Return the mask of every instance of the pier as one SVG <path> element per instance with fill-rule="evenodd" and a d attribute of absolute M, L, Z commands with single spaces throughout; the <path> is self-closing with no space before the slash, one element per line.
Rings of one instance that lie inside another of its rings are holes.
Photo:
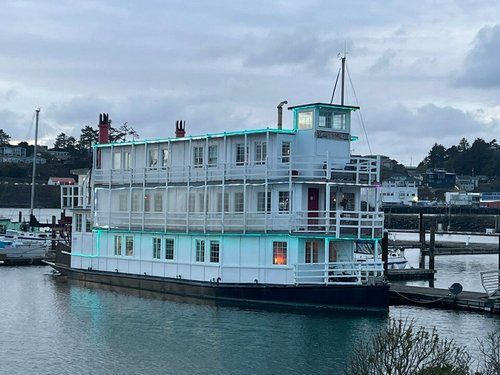
<path fill-rule="evenodd" d="M 422 287 L 393 284 L 390 288 L 390 305 L 409 305 L 447 309 L 462 310 L 491 313 L 496 315 L 500 315 L 500 298 L 489 298 L 486 293 L 463 291 L 455 296 L 449 289 L 445 289 Z"/>

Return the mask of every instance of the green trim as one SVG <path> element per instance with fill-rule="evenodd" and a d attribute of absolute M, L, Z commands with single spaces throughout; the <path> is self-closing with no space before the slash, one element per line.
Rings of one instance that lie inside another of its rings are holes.
<path fill-rule="evenodd" d="M 258 129 L 237 131 L 216 133 L 209 133 L 205 135 L 188 136 L 180 138 L 173 137 L 167 138 L 163 138 L 152 140 L 131 141 L 121 142 L 117 142 L 102 144 L 97 144 L 93 145 L 93 148 L 104 148 L 114 146 L 140 145 L 145 144 L 149 144 L 169 142 L 175 142 L 193 140 L 200 140 L 214 138 L 218 138 L 226 136 L 238 136 L 243 135 L 264 133 L 289 134 L 295 134 L 297 130 L 291 129 L 264 128 L 266 129 Z"/>
<path fill-rule="evenodd" d="M 327 234 L 323 235 L 314 234 L 310 235 L 297 235 L 289 233 L 214 233 L 192 232 L 187 233 L 185 232 L 173 232 L 151 231 L 116 229 L 92 229 L 98 232 L 121 233 L 141 234 L 171 236 L 181 235 L 193 237 L 211 236 L 236 237 L 269 237 L 284 236 L 292 238 L 316 238 L 320 239 L 327 238 L 331 240 L 342 241 L 365 241 L 363 242 L 378 241 L 382 238 L 377 238 L 363 239 L 351 237 L 333 237 Z"/>

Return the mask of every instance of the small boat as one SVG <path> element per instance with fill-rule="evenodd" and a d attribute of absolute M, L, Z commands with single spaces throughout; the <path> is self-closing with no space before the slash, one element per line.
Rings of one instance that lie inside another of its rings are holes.
<path fill-rule="evenodd" d="M 388 269 L 401 269 L 405 268 L 408 262 L 405 256 L 404 252 L 404 248 L 388 248 Z M 374 256 L 373 251 L 371 247 L 358 244 L 355 253 L 355 257 L 358 262 L 373 262 Z M 379 248 L 378 255 L 378 262 L 382 262 L 382 252 Z"/>

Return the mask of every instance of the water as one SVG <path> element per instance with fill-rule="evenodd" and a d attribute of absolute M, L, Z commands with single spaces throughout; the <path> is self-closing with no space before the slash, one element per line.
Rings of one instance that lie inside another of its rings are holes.
<path fill-rule="evenodd" d="M 53 276 L 48 266 L 34 267 L 0 267 L 0 315 L 3 321 L 0 337 L 0 374 L 259 374 L 287 373 L 292 374 L 329 374 L 341 373 L 351 346 L 361 339 L 366 339 L 386 324 L 388 317 L 415 319 L 417 326 L 436 327 L 440 336 L 455 339 L 459 344 L 467 346 L 473 354 L 477 353 L 477 341 L 494 329 L 500 329 L 500 319 L 491 315 L 410 307 L 392 307 L 388 315 L 374 316 L 343 314 L 314 314 L 275 312 L 174 302 L 160 298 L 147 297 L 138 292 L 119 292 L 98 287 L 88 287 Z M 457 266 L 453 257 L 438 257 L 436 262 L 441 268 L 438 278 L 453 272 L 447 269 Z M 463 266 L 468 275 L 473 273 L 474 262 L 466 261 Z M 455 279 L 438 281 L 448 285 Z"/>

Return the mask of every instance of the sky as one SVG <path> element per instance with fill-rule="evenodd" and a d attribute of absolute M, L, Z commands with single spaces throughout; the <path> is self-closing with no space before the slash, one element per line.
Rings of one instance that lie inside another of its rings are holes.
<path fill-rule="evenodd" d="M 0 128 L 10 135 L 13 143 L 34 139 L 34 112 L 40 107 L 39 143 L 52 147 L 56 136 L 62 132 L 77 138 L 85 125 L 97 126 L 99 113 L 108 112 L 115 128 L 126 122 L 143 140 L 174 136 L 176 120 L 186 120 L 186 135 L 192 135 L 276 126 L 277 104 L 286 99 L 289 106 L 317 102 L 329 103 L 340 64 L 339 55 L 347 51 L 346 104 L 360 106 L 352 120 L 352 134 L 360 137 L 351 145 L 355 154 L 379 154 L 391 157 L 405 165 L 419 165 L 435 142 L 449 148 L 465 137 L 471 144 L 477 138 L 500 141 L 500 1 L 494 0 L 390 1 L 286 0 L 209 0 L 146 0 L 142 1 L 122 0 L 36 0 L 1 0 L 0 8 Z M 291 111 L 284 111 L 284 128 L 292 128 Z M 333 103 L 339 103 L 338 89 Z"/>

